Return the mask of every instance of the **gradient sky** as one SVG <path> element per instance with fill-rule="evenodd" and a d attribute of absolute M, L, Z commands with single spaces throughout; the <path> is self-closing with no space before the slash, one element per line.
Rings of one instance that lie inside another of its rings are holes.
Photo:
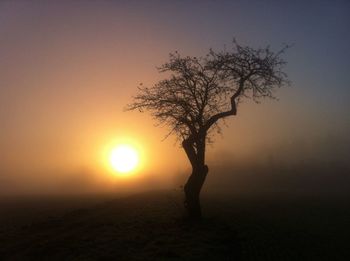
<path fill-rule="evenodd" d="M 185 170 L 188 166 L 187 159 L 173 138 L 161 142 L 168 130 L 155 127 L 148 114 L 123 111 L 140 82 L 150 86 L 162 77 L 155 67 L 167 61 L 168 53 L 176 50 L 185 55 L 205 55 L 209 48 L 219 50 L 229 46 L 234 37 L 241 43 L 256 47 L 263 47 L 269 44 L 277 51 L 284 43 L 295 45 L 284 55 L 289 64 L 285 67 L 293 86 L 278 90 L 279 101 L 265 101 L 261 104 L 245 103 L 240 106 L 237 117 L 228 119 L 222 137 L 218 136 L 214 145 L 208 148 L 208 162 L 215 162 L 219 158 L 234 158 L 238 161 L 270 162 L 272 158 L 279 162 L 328 161 L 346 164 L 350 154 L 350 73 L 350 36 L 349 32 L 350 16 L 350 5 L 347 1 L 280 1 L 11 1 L 0 1 L 0 188 L 14 191 L 49 190 L 56 184 L 63 186 L 67 184 L 109 182 L 114 178 L 105 173 L 103 152 L 116 141 L 128 139 L 140 145 L 145 155 L 143 173 L 156 173 L 159 180 Z"/>

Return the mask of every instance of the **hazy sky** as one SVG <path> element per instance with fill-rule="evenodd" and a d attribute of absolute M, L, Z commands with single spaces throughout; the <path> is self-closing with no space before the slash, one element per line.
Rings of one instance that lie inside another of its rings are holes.
<path fill-rule="evenodd" d="M 115 178 L 106 173 L 104 151 L 116 142 L 125 139 L 131 140 L 143 148 L 144 173 L 154 173 L 161 180 L 188 167 L 185 155 L 172 138 L 161 142 L 168 130 L 156 128 L 147 114 L 123 111 L 140 82 L 150 86 L 162 77 L 156 70 L 157 66 L 167 61 L 168 53 L 176 50 L 185 55 L 205 55 L 209 48 L 222 49 L 229 46 L 234 37 L 241 43 L 256 47 L 270 45 L 277 51 L 284 43 L 295 44 L 284 56 L 288 63 L 285 67 L 293 86 L 278 91 L 279 101 L 265 101 L 261 104 L 245 103 L 240 106 L 237 117 L 228 119 L 222 137 L 218 136 L 213 147 L 208 147 L 208 158 L 211 163 L 220 158 L 261 163 L 275 161 L 294 164 L 306 161 L 329 161 L 347 164 L 350 153 L 350 73 L 350 36 L 349 32 L 350 16 L 350 5 L 348 1 L 288 1 L 14 1 L 0 1 L 0 187 L 20 191 L 30 188 L 38 190 L 59 184 L 63 187 L 68 184 L 108 182 Z"/>

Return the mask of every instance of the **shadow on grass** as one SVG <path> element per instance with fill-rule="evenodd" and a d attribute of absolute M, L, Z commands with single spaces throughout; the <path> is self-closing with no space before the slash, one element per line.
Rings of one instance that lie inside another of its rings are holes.
<path fill-rule="evenodd" d="M 240 246 L 235 233 L 230 225 L 217 218 L 204 218 L 199 224 L 193 224 L 181 216 L 181 211 L 172 205 L 168 197 L 161 194 L 144 194 L 137 196 L 110 201 L 92 208 L 71 211 L 59 217 L 51 217 L 39 222 L 30 223 L 24 226 L 8 228 L 0 234 L 1 245 L 0 250 L 0 259 L 23 260 L 68 260 L 152 260 L 237 260 L 240 256 Z"/>

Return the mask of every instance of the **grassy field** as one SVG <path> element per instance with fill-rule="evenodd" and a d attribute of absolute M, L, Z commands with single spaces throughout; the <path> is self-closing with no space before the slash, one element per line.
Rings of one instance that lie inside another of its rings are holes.
<path fill-rule="evenodd" d="M 286 199 L 277 200 L 272 198 L 220 196 L 204 194 L 202 202 L 205 217 L 200 224 L 192 225 L 185 219 L 182 204 L 182 194 L 179 190 L 143 193 L 127 196 L 45 197 L 43 200 L 37 197 L 1 200 L 0 205 L 0 260 L 350 260 L 350 253 L 348 246 L 350 231 L 350 210 L 345 200 L 330 201 Z"/>

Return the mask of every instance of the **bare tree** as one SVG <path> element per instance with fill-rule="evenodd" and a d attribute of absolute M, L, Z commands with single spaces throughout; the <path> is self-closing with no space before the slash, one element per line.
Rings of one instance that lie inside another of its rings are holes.
<path fill-rule="evenodd" d="M 213 130 L 219 130 L 219 124 L 221 119 L 237 114 L 237 104 L 246 98 L 250 98 L 257 102 L 262 98 L 274 98 L 274 90 L 288 83 L 286 74 L 282 70 L 285 63 L 281 56 L 288 46 L 276 53 L 271 51 L 269 47 L 256 49 L 240 45 L 234 40 L 232 49 L 219 52 L 212 50 L 204 57 L 183 57 L 177 52 L 170 54 L 169 61 L 158 68 L 159 72 L 167 73 L 166 78 L 158 82 L 149 88 L 140 85 L 138 94 L 133 97 L 133 102 L 127 106 L 127 110 L 149 111 L 158 122 L 170 127 L 169 135 L 174 133 L 182 142 L 182 146 L 186 153 L 192 167 L 192 172 L 184 186 L 185 198 L 185 205 L 191 218 L 197 219 L 201 217 L 201 210 L 199 198 L 200 192 L 208 172 L 208 168 L 205 161 L 206 144 L 212 141 Z"/>

